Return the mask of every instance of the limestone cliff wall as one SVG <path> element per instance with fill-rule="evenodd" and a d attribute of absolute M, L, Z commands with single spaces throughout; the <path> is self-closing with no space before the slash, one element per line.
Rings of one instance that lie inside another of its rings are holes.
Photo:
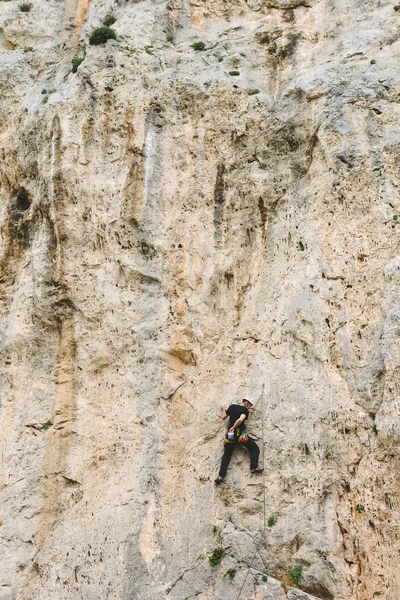
<path fill-rule="evenodd" d="M 399 554 L 400 481 L 399 424 L 400 322 L 399 285 L 400 14 L 389 0 L 126 0 L 32 0 L 32 9 L 24 14 L 15 0 L 0 3 L 0 363 L 0 600 L 185 600 L 270 600 L 315 598 L 341 600 L 399 599 L 400 595 Z M 238 401 L 245 392 L 258 399 L 248 428 L 264 450 L 264 478 L 249 476 L 247 456 L 237 451 L 224 486 L 214 488 L 225 427 L 218 419 L 218 405 Z M 101 46 L 88 46 L 89 34 L 113 13 L 117 39 Z M 284 591 L 287 570 L 295 564 L 303 565 L 302 591 Z M 207 558 L 218 545 L 227 551 L 220 566 L 211 567 Z M 222 577 L 229 567 L 238 569 L 234 581 Z M 70 65 L 73 58 L 85 59 L 74 74 Z M 205 50 L 193 50 L 195 41 L 204 41 Z M 261 581 L 267 564 L 272 579 Z"/>

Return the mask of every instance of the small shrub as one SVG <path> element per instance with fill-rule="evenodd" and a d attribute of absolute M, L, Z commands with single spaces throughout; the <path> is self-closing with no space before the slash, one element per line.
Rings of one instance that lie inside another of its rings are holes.
<path fill-rule="evenodd" d="M 287 584 L 285 582 L 281 582 L 281 586 L 284 590 L 286 593 L 287 588 Z"/>
<path fill-rule="evenodd" d="M 201 51 L 205 50 L 205 43 L 201 41 L 197 41 L 192 44 L 193 49 L 197 51 Z"/>
<path fill-rule="evenodd" d="M 371 65 L 376 64 L 376 60 L 374 59 L 373 58 L 370 62 Z"/>
<path fill-rule="evenodd" d="M 267 523 L 268 527 L 272 527 L 276 524 L 277 520 L 276 516 L 272 515 L 268 518 Z"/>
<path fill-rule="evenodd" d="M 24 47 L 24 51 L 25 53 L 29 52 L 33 52 L 33 47 L 27 46 Z"/>
<path fill-rule="evenodd" d="M 233 581 L 234 577 L 235 578 L 237 570 L 236 568 L 229 568 L 224 575 L 224 578 L 228 577 L 230 581 Z"/>
<path fill-rule="evenodd" d="M 104 26 L 109 27 L 115 23 L 116 22 L 116 18 L 112 15 L 107 15 L 103 21 Z"/>
<path fill-rule="evenodd" d="M 213 533 L 215 536 L 218 531 L 218 529 L 216 525 L 213 525 Z"/>
<path fill-rule="evenodd" d="M 21 12 L 27 13 L 31 11 L 32 5 L 33 4 L 28 3 L 24 3 L 19 6 Z"/>
<path fill-rule="evenodd" d="M 253 96 L 251 95 L 256 95 L 260 93 L 260 90 L 258 89 L 253 89 L 248 91 L 248 95 Z"/>
<path fill-rule="evenodd" d="M 89 45 L 99 45 L 104 44 L 110 39 L 116 39 L 116 34 L 114 30 L 109 27 L 101 27 L 94 30 L 91 34 L 89 38 Z"/>
<path fill-rule="evenodd" d="M 288 577 L 294 586 L 298 587 L 301 581 L 302 577 L 302 572 L 303 568 L 302 565 L 295 565 L 295 566 L 288 569 L 287 573 Z"/>
<path fill-rule="evenodd" d="M 224 59 L 221 55 L 219 58 L 218 56 L 218 61 L 219 63 L 223 62 Z"/>
<path fill-rule="evenodd" d="M 72 64 L 72 73 L 76 73 L 80 65 L 84 60 L 84 58 L 75 58 L 71 60 Z"/>
<path fill-rule="evenodd" d="M 396 12 L 400 11 L 400 5 L 396 5 L 395 7 L 394 5 L 394 9 Z"/>
<path fill-rule="evenodd" d="M 42 100 L 42 103 L 45 104 L 48 102 L 48 95 L 45 95 Z"/>
<path fill-rule="evenodd" d="M 229 71 L 229 75 L 232 76 L 239 76 L 240 74 L 240 72 L 238 71 Z"/>
<path fill-rule="evenodd" d="M 393 214 L 393 220 L 397 221 L 399 217 L 396 213 L 394 216 Z"/>
<path fill-rule="evenodd" d="M 270 40 L 269 41 L 269 36 L 267 34 L 263 34 L 260 38 L 259 40 L 261 44 L 268 44 Z"/>
<path fill-rule="evenodd" d="M 153 51 L 152 47 L 145 47 L 145 52 L 150 55 L 153 55 Z"/>
<path fill-rule="evenodd" d="M 267 572 L 263 572 L 262 576 L 262 580 L 263 582 L 267 582 L 268 580 L 268 574 Z"/>
<path fill-rule="evenodd" d="M 211 566 L 215 566 L 219 564 L 225 554 L 225 550 L 221 547 L 215 548 L 208 558 L 209 562 Z"/>
<path fill-rule="evenodd" d="M 365 329 L 368 325 L 368 323 L 365 323 L 361 324 L 361 329 Z"/>
<path fill-rule="evenodd" d="M 373 431 L 375 435 L 378 435 L 378 430 L 376 425 L 375 423 L 372 427 L 372 431 Z"/>
<path fill-rule="evenodd" d="M 46 431 L 47 430 L 50 428 L 51 424 L 51 423 L 52 422 L 48 421 L 44 423 L 43 423 L 41 428 Z"/>
<path fill-rule="evenodd" d="M 357 504 L 355 507 L 355 511 L 359 514 L 363 513 L 364 511 L 364 507 L 361 505 Z"/>
<path fill-rule="evenodd" d="M 46 89 L 42 89 L 41 94 L 47 94 L 47 90 Z"/>
<path fill-rule="evenodd" d="M 174 40 L 174 36 L 172 34 L 168 34 L 166 37 L 166 40 L 169 42 L 173 42 Z"/>
<path fill-rule="evenodd" d="M 373 594 L 375 596 L 381 596 L 382 594 L 382 592 L 380 591 L 374 591 Z"/>

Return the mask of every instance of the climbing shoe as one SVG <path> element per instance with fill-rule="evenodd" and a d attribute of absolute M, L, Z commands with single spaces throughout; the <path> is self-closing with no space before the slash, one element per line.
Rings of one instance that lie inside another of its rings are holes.
<path fill-rule="evenodd" d="M 263 468 L 259 468 L 259 467 L 255 469 L 251 469 L 251 473 L 254 474 L 261 474 L 263 472 Z"/>
<path fill-rule="evenodd" d="M 218 485 L 224 482 L 224 478 L 223 478 L 219 476 L 214 480 L 214 482 L 217 486 Z"/>

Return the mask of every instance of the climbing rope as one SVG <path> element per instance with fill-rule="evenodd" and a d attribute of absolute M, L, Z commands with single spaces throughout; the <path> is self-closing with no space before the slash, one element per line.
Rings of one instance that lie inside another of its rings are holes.
<path fill-rule="evenodd" d="M 260 540 L 258 544 L 256 544 L 255 551 L 251 560 L 245 577 L 236 600 L 239 600 L 245 585 L 253 563 L 256 555 L 258 553 L 262 562 L 264 563 L 259 551 L 263 540 L 266 544 L 266 496 L 265 473 L 265 406 L 265 385 L 263 382 L 262 391 L 262 437 L 263 459 L 263 473 L 262 477 L 263 491 L 263 533 Z"/>

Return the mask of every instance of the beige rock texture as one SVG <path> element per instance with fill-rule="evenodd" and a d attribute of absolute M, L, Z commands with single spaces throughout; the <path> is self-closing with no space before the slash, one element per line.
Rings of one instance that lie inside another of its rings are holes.
<path fill-rule="evenodd" d="M 400 161 L 400 11 L 388 0 L 32 0 L 30 12 L 21 12 L 18 0 L 0 2 L 0 600 L 350 600 L 400 600 L 400 452 L 399 390 L 400 358 Z M 219 417 L 219 405 L 239 401 L 245 392 L 257 399 L 248 428 L 263 450 L 264 476 L 251 476 L 246 452 L 236 451 L 225 484 L 215 487 L 225 428 Z M 89 36 L 109 14 L 115 16 L 116 39 L 99 46 L 89 45 Z M 300 589 L 290 588 L 287 571 L 296 564 L 304 567 Z M 207 558 L 220 546 L 226 551 L 220 565 L 211 566 Z M 75 58 L 84 59 L 74 74 L 70 62 Z M 205 50 L 194 50 L 194 42 L 204 41 Z M 236 578 L 223 577 L 229 569 L 236 569 Z"/>

